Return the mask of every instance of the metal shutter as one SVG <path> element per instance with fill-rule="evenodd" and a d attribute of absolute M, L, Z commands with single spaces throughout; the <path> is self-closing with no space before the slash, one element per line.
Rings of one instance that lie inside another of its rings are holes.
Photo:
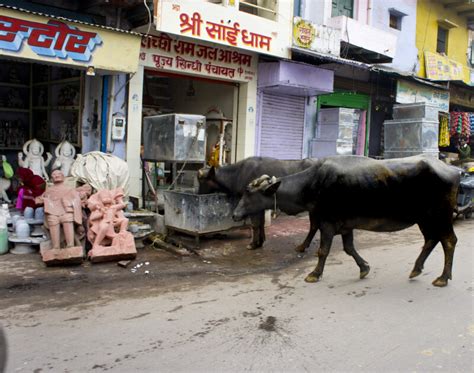
<path fill-rule="evenodd" d="M 305 110 L 305 98 L 296 96 L 282 96 L 263 93 L 262 98 L 260 125 L 261 127 L 259 152 L 261 156 L 273 157 L 279 159 L 301 159 L 303 142 Z"/>

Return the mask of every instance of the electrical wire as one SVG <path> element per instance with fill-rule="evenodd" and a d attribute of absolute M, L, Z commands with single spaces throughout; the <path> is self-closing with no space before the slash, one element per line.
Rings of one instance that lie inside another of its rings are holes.
<path fill-rule="evenodd" d="M 152 20 L 151 11 L 149 7 L 148 8 L 147 0 L 143 0 L 144 6 L 146 7 L 148 14 L 148 28 L 146 33 L 146 37 L 148 37 L 151 28 Z"/>

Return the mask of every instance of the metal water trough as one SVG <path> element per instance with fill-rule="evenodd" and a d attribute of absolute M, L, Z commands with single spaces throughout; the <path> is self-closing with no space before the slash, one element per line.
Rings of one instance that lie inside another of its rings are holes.
<path fill-rule="evenodd" d="M 191 191 L 168 190 L 163 192 L 164 196 L 164 215 L 165 225 L 168 231 L 173 231 L 185 233 L 194 236 L 197 244 L 199 244 L 199 237 L 205 234 L 215 233 L 228 230 L 234 228 L 246 226 L 245 221 L 238 222 L 232 221 L 232 213 L 238 202 L 238 199 L 229 197 L 224 193 L 198 194 Z"/>

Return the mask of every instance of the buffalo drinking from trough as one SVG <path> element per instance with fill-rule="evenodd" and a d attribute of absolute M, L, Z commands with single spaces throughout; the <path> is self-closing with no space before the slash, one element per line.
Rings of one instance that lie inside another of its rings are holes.
<path fill-rule="evenodd" d="M 242 197 L 248 184 L 253 180 L 263 174 L 269 174 L 281 177 L 300 172 L 315 164 L 315 160 L 309 159 L 290 161 L 264 157 L 250 157 L 234 164 L 225 166 L 218 168 L 211 167 L 198 170 L 199 194 L 205 194 L 215 192 L 223 192 L 231 196 Z M 249 249 L 261 248 L 265 240 L 264 223 L 264 211 L 260 210 L 254 214 L 249 214 L 251 219 L 253 235 L 252 236 L 252 242 L 246 247 Z M 304 251 L 309 245 L 317 230 L 311 229 L 307 237 L 304 242 L 296 247 L 295 250 L 300 251 Z"/>
<path fill-rule="evenodd" d="M 401 159 L 378 160 L 357 156 L 338 156 L 321 159 L 313 166 L 299 173 L 278 179 L 264 175 L 249 185 L 234 212 L 234 219 L 239 220 L 250 214 L 255 214 L 267 209 L 272 209 L 275 204 L 284 211 L 291 214 L 308 211 L 318 225 L 321 232 L 321 239 L 316 268 L 305 278 L 306 282 L 317 282 L 322 276 L 326 259 L 329 253 L 334 235 L 341 233 L 345 252 L 353 257 L 360 269 L 360 278 L 364 278 L 370 271 L 369 265 L 354 249 L 352 229 L 358 229 L 381 232 L 399 231 L 417 223 L 426 241 L 409 277 L 413 278 L 422 273 L 424 263 L 439 241 L 444 249 L 445 262 L 443 272 L 432 284 L 436 286 L 445 286 L 452 277 L 453 256 L 457 239 L 453 229 L 453 213 L 455 208 L 459 179 L 459 173 L 434 157 L 420 155 Z"/>

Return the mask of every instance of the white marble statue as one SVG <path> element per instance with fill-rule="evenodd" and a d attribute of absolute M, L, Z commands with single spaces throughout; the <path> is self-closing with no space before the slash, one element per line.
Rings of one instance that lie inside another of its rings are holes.
<path fill-rule="evenodd" d="M 46 168 L 51 161 L 52 157 L 51 153 L 47 152 L 47 158 L 48 159 L 44 160 L 43 155 L 44 151 L 44 147 L 39 141 L 35 139 L 31 139 L 26 142 L 23 147 L 23 152 L 18 152 L 18 163 L 20 167 L 28 168 L 31 169 L 34 174 L 40 176 L 46 180 L 50 180 L 49 179 Z M 23 153 L 27 156 L 23 159 Z"/>
<path fill-rule="evenodd" d="M 58 145 L 55 150 L 56 159 L 53 165 L 53 169 L 60 169 L 66 178 L 71 175 L 70 174 L 72 164 L 75 160 L 76 151 L 72 144 L 65 140 Z"/>

